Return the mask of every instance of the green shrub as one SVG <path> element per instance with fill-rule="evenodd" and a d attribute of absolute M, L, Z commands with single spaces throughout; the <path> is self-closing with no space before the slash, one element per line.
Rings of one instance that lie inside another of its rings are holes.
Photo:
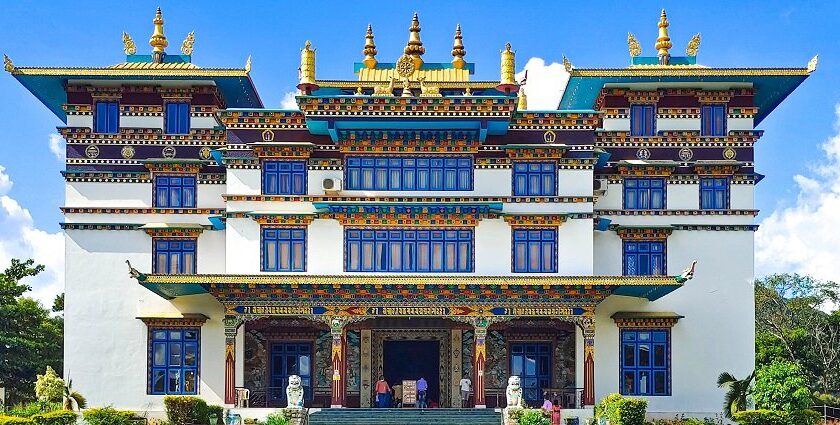
<path fill-rule="evenodd" d="M 807 385 L 807 380 L 798 364 L 785 361 L 775 361 L 770 364 L 759 369 L 756 374 L 755 388 L 753 392 L 753 397 L 758 408 L 770 410 L 790 411 L 806 409 L 811 405 L 811 395 Z"/>
<path fill-rule="evenodd" d="M 34 423 L 30 418 L 14 416 L 10 416 L 0 415 L 0 425 L 33 425 Z"/>
<path fill-rule="evenodd" d="M 215 425 L 224 425 L 225 421 L 224 407 L 217 405 L 208 405 L 207 409 L 209 417 L 216 417 Z"/>
<path fill-rule="evenodd" d="M 209 424 L 208 404 L 202 399 L 192 396 L 166 396 L 164 399 L 164 404 L 169 422 L 173 425 L 190 425 Z"/>
<path fill-rule="evenodd" d="M 39 401 L 54 402 L 61 402 L 64 394 L 65 383 L 50 366 L 47 366 L 45 373 L 42 375 L 36 375 L 35 392 Z"/>
<path fill-rule="evenodd" d="M 625 398 L 619 394 L 613 393 L 601 400 L 595 408 L 595 418 L 607 418 L 611 425 L 644 425 L 647 405 L 647 400 L 636 398 Z"/>
<path fill-rule="evenodd" d="M 57 410 L 55 411 L 49 412 L 32 416 L 31 419 L 38 425 L 74 425 L 78 418 L 75 412 L 68 410 Z"/>
<path fill-rule="evenodd" d="M 521 425 L 550 425 L 550 420 L 543 413 L 541 409 L 524 409 L 519 417 L 518 424 Z"/>
<path fill-rule="evenodd" d="M 288 425 L 288 419 L 282 410 L 269 414 L 266 418 L 265 425 Z"/>
<path fill-rule="evenodd" d="M 814 425 L 820 422 L 822 418 L 821 414 L 815 411 L 808 409 L 804 409 L 787 413 L 789 423 L 800 425 Z"/>
<path fill-rule="evenodd" d="M 820 393 L 815 391 L 812 396 L 814 404 L 819 406 L 825 405 L 833 407 L 840 407 L 840 397 L 837 397 L 831 394 Z"/>
<path fill-rule="evenodd" d="M 83 414 L 85 421 L 90 425 L 132 425 L 135 418 L 134 412 L 129 411 L 117 410 L 111 407 L 106 407 L 102 408 L 94 408 L 86 410 Z"/>
<path fill-rule="evenodd" d="M 775 410 L 750 410 L 741 412 L 737 412 L 733 417 L 738 424 L 745 425 L 815 425 L 820 419 L 819 413 L 806 409 L 788 412 Z"/>
<path fill-rule="evenodd" d="M 28 418 L 34 415 L 38 414 L 62 409 L 61 403 L 53 402 L 33 402 L 25 404 L 19 404 L 9 409 L 5 415 Z"/>

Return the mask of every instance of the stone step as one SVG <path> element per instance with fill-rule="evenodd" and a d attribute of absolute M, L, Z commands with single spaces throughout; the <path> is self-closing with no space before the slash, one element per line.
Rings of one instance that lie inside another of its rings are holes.
<path fill-rule="evenodd" d="M 417 425 L 421 424 L 436 425 L 499 425 L 501 421 L 501 414 L 491 409 L 349 409 L 326 409 L 310 414 L 309 425 Z"/>

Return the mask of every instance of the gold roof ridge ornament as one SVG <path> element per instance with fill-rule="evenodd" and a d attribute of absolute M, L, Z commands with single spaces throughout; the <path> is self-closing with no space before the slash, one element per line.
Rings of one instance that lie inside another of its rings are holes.
<path fill-rule="evenodd" d="M 690 40 L 687 46 L 685 51 L 687 56 L 692 57 L 696 57 L 699 51 L 700 46 L 701 42 L 701 34 L 697 32 Z"/>
<path fill-rule="evenodd" d="M 165 49 L 168 45 L 168 42 L 164 33 L 164 20 L 162 16 L 162 12 L 159 6 L 156 11 L 155 17 L 153 20 L 154 28 L 152 36 L 150 38 L 149 43 L 153 49 L 153 62 L 158 63 L 162 63 Z"/>
<path fill-rule="evenodd" d="M 194 48 L 195 38 L 194 31 L 190 31 L 192 32 L 188 33 L 185 39 L 182 43 L 181 48 L 181 52 L 185 55 L 191 56 L 193 52 Z"/>
<path fill-rule="evenodd" d="M 460 24 L 457 24 L 454 36 L 454 41 L 453 48 L 451 52 L 453 58 L 452 62 L 453 66 L 457 69 L 462 69 L 466 63 L 464 59 L 466 52 L 463 44 L 462 35 Z"/>
<path fill-rule="evenodd" d="M 662 8 L 662 10 L 658 24 L 658 37 L 655 44 L 655 48 L 657 49 L 657 55 L 660 65 L 667 65 L 670 61 L 670 56 L 669 49 L 673 46 L 668 32 L 669 22 L 667 18 L 666 10 Z"/>
<path fill-rule="evenodd" d="M 6 72 L 12 73 L 15 69 L 15 67 L 11 60 L 8 56 L 4 54 L 3 56 L 4 64 L 4 68 Z"/>
<path fill-rule="evenodd" d="M 371 23 L 367 28 L 365 39 L 365 43 L 363 51 L 364 56 L 363 62 L 366 68 L 371 69 L 375 68 L 377 61 L 375 57 L 378 52 L 376 49 L 376 46 L 374 42 L 374 36 Z"/>
<path fill-rule="evenodd" d="M 627 40 L 629 51 L 631 57 L 636 57 L 642 54 L 642 48 L 635 36 L 630 32 L 628 32 Z"/>
<path fill-rule="evenodd" d="M 420 37 L 421 26 L 420 28 L 418 13 L 415 12 L 412 19 L 412 23 L 409 29 L 410 33 L 408 42 L 404 50 L 404 54 L 411 56 L 414 62 L 414 65 L 417 70 L 423 65 L 422 55 L 426 52 Z"/>
<path fill-rule="evenodd" d="M 571 73 L 574 67 L 573 66 L 569 60 L 564 54 L 562 60 L 562 61 L 564 68 L 566 72 Z"/>
<path fill-rule="evenodd" d="M 506 94 L 515 93 L 518 91 L 518 85 L 515 79 L 515 51 L 513 51 L 511 45 L 508 41 L 505 45 L 505 49 L 501 51 L 500 82 L 496 89 Z"/>
<path fill-rule="evenodd" d="M 517 111 L 524 111 L 528 109 L 527 104 L 527 95 L 525 92 L 524 87 L 527 81 L 527 75 L 528 71 L 526 68 L 524 77 L 519 83 L 518 99 L 517 104 Z"/>
<path fill-rule="evenodd" d="M 252 59 L 251 55 L 249 55 L 246 60 L 244 67 L 246 74 L 250 73 L 252 66 Z"/>
<path fill-rule="evenodd" d="M 122 39 L 124 46 L 124 53 L 127 55 L 136 55 L 136 45 L 131 36 L 126 32 L 122 32 Z"/>
<path fill-rule="evenodd" d="M 814 72 L 817 68 L 819 55 L 816 55 L 810 59 L 806 67 L 806 69 L 809 74 Z"/>
<path fill-rule="evenodd" d="M 318 88 L 315 78 L 316 67 L 315 56 L 315 50 L 311 48 L 312 44 L 311 41 L 307 40 L 304 47 L 301 51 L 301 57 L 299 71 L 299 83 L 297 87 L 304 95 L 310 95 L 312 91 Z"/>

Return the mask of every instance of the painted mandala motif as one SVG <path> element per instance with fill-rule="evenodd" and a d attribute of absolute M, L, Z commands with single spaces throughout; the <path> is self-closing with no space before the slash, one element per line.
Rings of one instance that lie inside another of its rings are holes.
<path fill-rule="evenodd" d="M 688 161 L 692 159 L 693 155 L 693 151 L 691 149 L 687 148 L 681 148 L 679 152 L 679 156 L 680 160 L 684 161 Z"/>
<path fill-rule="evenodd" d="M 199 156 L 200 158 L 205 160 L 209 160 L 211 156 L 211 152 L 210 148 L 205 146 L 201 148 L 199 152 Z"/>
<path fill-rule="evenodd" d="M 135 148 L 131 146 L 124 146 L 121 150 L 121 156 L 125 159 L 130 159 L 134 157 L 136 152 L 135 153 Z"/>
<path fill-rule="evenodd" d="M 98 146 L 94 145 L 88 145 L 85 150 L 85 154 L 88 158 L 93 159 L 97 158 L 99 156 L 100 152 Z"/>
<path fill-rule="evenodd" d="M 723 151 L 723 155 L 724 159 L 728 160 L 732 160 L 736 158 L 736 151 L 732 148 L 727 148 Z"/>
<path fill-rule="evenodd" d="M 407 55 L 401 56 L 396 65 L 396 69 L 398 74 L 403 77 L 406 78 L 412 75 L 415 71 L 415 67 L 413 61 L 411 57 Z"/>
<path fill-rule="evenodd" d="M 163 148 L 162 152 L 162 156 L 165 158 L 174 158 L 176 155 L 176 149 L 172 146 L 167 146 Z"/>
<path fill-rule="evenodd" d="M 650 151 L 646 148 L 642 148 L 638 150 L 636 154 L 637 158 L 641 160 L 645 160 L 649 159 L 651 155 Z"/>

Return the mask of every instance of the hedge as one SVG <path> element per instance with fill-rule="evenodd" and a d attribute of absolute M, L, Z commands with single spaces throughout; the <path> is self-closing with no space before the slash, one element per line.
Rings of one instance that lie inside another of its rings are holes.
<path fill-rule="evenodd" d="M 23 417 L 14 416 L 10 416 L 0 415 L 0 425 L 33 425 L 34 421 L 32 419 Z"/>
<path fill-rule="evenodd" d="M 811 410 L 801 410 L 789 412 L 773 410 L 749 410 L 734 413 L 734 420 L 741 425 L 789 425 L 793 424 L 800 425 L 813 425 L 817 423 L 821 417 L 819 413 Z"/>
<path fill-rule="evenodd" d="M 134 413 L 130 411 L 118 410 L 111 407 L 105 407 L 103 408 L 94 408 L 84 411 L 83 416 L 89 425 L 133 425 L 135 417 Z"/>
<path fill-rule="evenodd" d="M 208 405 L 203 399 L 192 396 L 166 396 L 164 399 L 164 404 L 169 422 L 173 425 L 209 425 L 209 420 Z"/>
<path fill-rule="evenodd" d="M 647 401 L 639 398 L 626 398 L 616 393 L 606 396 L 596 407 L 595 412 L 596 418 L 604 417 L 609 420 L 611 425 L 644 425 L 647 405 Z"/>
<path fill-rule="evenodd" d="M 74 425 L 78 418 L 77 414 L 75 412 L 68 410 L 57 410 L 55 411 L 34 415 L 30 418 L 38 425 Z"/>

